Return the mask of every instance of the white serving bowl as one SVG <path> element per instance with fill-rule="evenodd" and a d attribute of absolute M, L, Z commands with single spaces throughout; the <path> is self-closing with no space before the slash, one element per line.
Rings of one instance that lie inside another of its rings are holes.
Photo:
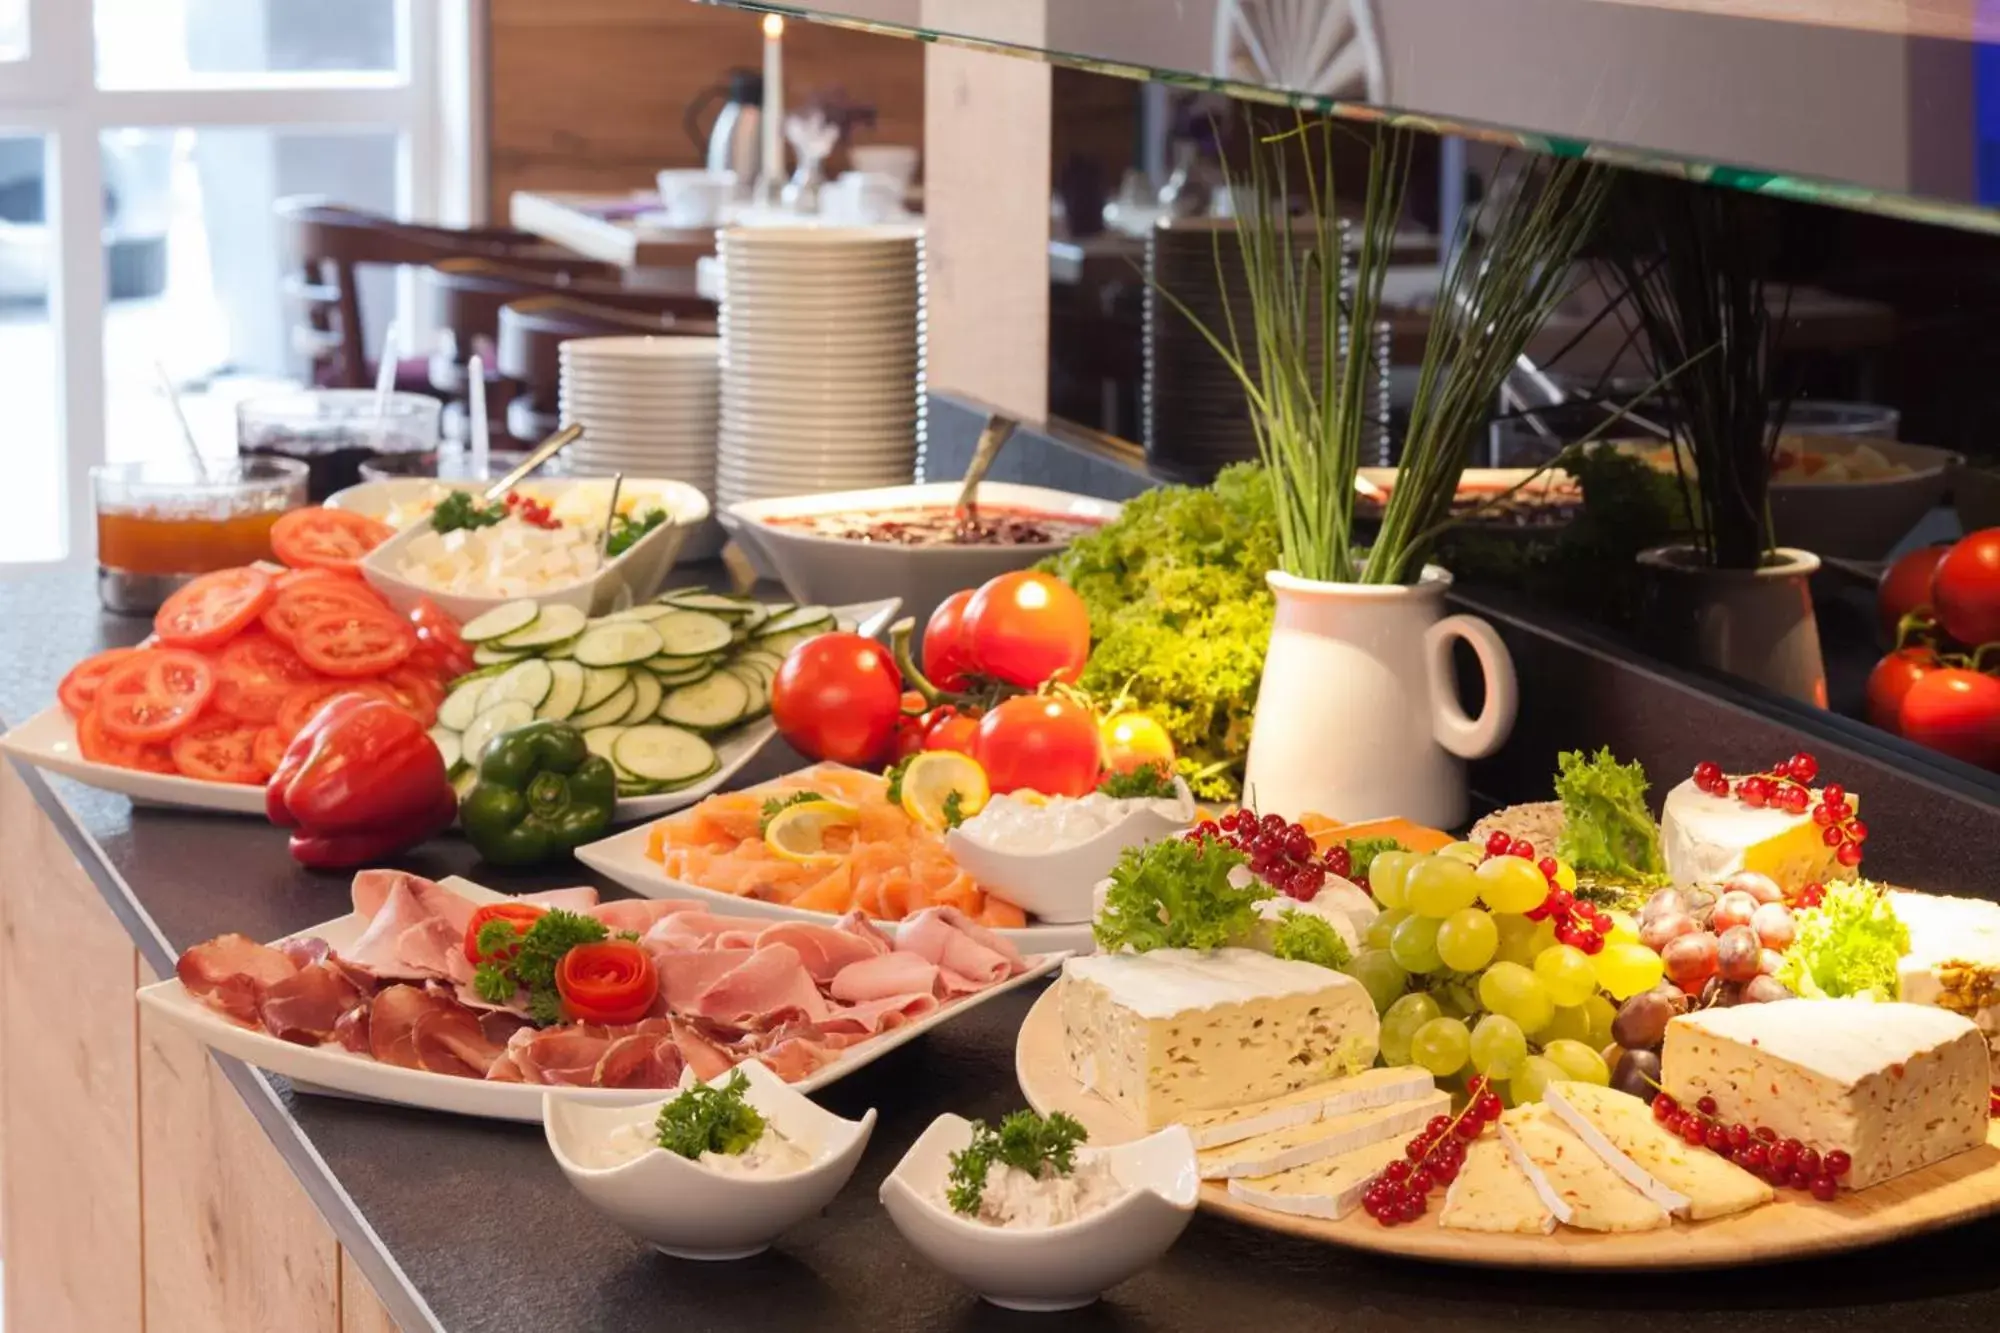
<path fill-rule="evenodd" d="M 619 1166 L 598 1169 L 581 1164 L 585 1146 L 622 1123 L 653 1118 L 671 1097 L 620 1108 L 589 1104 L 551 1092 L 543 1097 L 545 1139 L 564 1174 L 586 1201 L 622 1228 L 661 1252 L 677 1258 L 706 1261 L 740 1259 L 763 1251 L 783 1232 L 823 1209 L 847 1183 L 862 1155 L 877 1117 L 872 1108 L 857 1122 L 832 1115 L 754 1060 L 738 1065 L 749 1085 L 743 1097 L 777 1130 L 808 1153 L 812 1164 L 798 1173 L 774 1178 L 746 1178 L 721 1174 L 659 1147 Z M 710 1083 L 720 1087 L 731 1076 L 725 1072 Z"/>
<path fill-rule="evenodd" d="M 627 477 L 623 493 L 658 497 L 670 518 L 592 576 L 531 594 L 536 602 L 568 604 L 595 616 L 615 609 L 622 594 L 637 602 L 650 597 L 659 589 L 689 535 L 710 518 L 710 503 L 700 490 L 679 480 Z M 400 572 L 401 554 L 425 529 L 419 523 L 398 533 L 364 558 L 359 567 L 366 581 L 399 612 L 407 612 L 426 597 L 461 623 L 489 609 L 517 598 L 452 593 L 407 579 Z M 537 494 L 549 494 L 573 487 L 592 487 L 602 491 L 608 504 L 610 480 L 602 478 L 576 478 L 536 484 Z"/>
<path fill-rule="evenodd" d="M 971 1122 L 949 1113 L 934 1120 L 881 1185 L 879 1197 L 902 1236 L 928 1260 L 997 1306 L 1026 1311 L 1055 1311 L 1082 1307 L 1157 1260 L 1178 1238 L 1193 1216 L 1200 1184 L 1193 1141 L 1185 1127 L 1172 1126 L 1143 1139 L 1104 1149 L 1081 1148 L 1079 1158 L 1108 1157 L 1113 1174 L 1133 1191 L 1105 1209 L 1070 1223 L 1039 1229 L 1000 1229 L 956 1215 L 942 1200 L 951 1155 L 971 1142 Z"/>
<path fill-rule="evenodd" d="M 1775 476 L 1768 491 L 1775 544 L 1805 549 L 1819 555 L 1864 560 L 1882 559 L 1932 508 L 1942 503 L 1964 456 L 1944 449 L 1878 438 L 1819 435 L 1809 435 L 1813 452 L 1828 455 L 1848 453 L 1867 446 L 1891 462 L 1912 468 L 1909 473 L 1872 480 L 1824 482 L 1794 481 Z"/>
<path fill-rule="evenodd" d="M 1089 921 L 1094 915 L 1094 887 L 1109 876 L 1125 849 L 1150 843 L 1186 830 L 1196 819 L 1196 803 L 1184 780 L 1174 780 L 1183 813 L 1175 820 L 1145 806 L 1133 808 L 1124 818 L 1083 843 L 1046 852 L 1012 852 L 989 847 L 954 829 L 946 833 L 946 846 L 955 861 L 980 884 L 1044 922 L 1058 923 Z"/>
<path fill-rule="evenodd" d="M 921 628 L 937 605 L 956 591 L 977 587 L 999 574 L 1024 568 L 1065 548 L 1063 541 L 1039 546 L 899 546 L 816 536 L 802 529 L 778 526 L 771 520 L 854 510 L 878 510 L 955 504 L 961 487 L 959 482 L 939 482 L 746 501 L 726 505 L 719 516 L 724 527 L 740 543 L 760 553 L 792 597 L 804 603 L 833 604 L 897 595 L 906 611 Z M 979 487 L 980 503 L 1109 522 L 1122 511 L 1118 503 L 1040 487 L 990 482 Z"/>

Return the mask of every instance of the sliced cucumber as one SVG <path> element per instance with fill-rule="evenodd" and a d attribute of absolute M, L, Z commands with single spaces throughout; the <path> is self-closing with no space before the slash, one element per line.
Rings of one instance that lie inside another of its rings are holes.
<path fill-rule="evenodd" d="M 731 621 L 741 621 L 749 618 L 760 609 L 754 601 L 718 594 L 696 591 L 690 592 L 683 591 L 666 594 L 661 600 L 668 607 L 708 613 Z"/>
<path fill-rule="evenodd" d="M 572 638 L 540 650 L 540 655 L 546 660 L 565 660 L 573 658 L 576 639 Z"/>
<path fill-rule="evenodd" d="M 832 627 L 835 618 L 832 610 L 822 606 L 799 606 L 781 615 L 775 615 L 760 626 L 756 637 L 761 638 L 802 630 L 812 630 Z"/>
<path fill-rule="evenodd" d="M 580 634 L 585 628 L 588 618 L 582 610 L 566 604 L 552 603 L 541 607 L 539 615 L 530 625 L 496 642 L 493 646 L 508 651 L 552 647 Z"/>
<path fill-rule="evenodd" d="M 749 691 L 749 709 L 746 718 L 760 716 L 768 710 L 770 697 L 770 681 L 748 668 L 733 665 L 722 668 L 725 672 L 740 679 Z"/>
<path fill-rule="evenodd" d="M 693 683 L 705 678 L 715 670 L 715 664 L 709 659 L 681 659 L 661 657 L 647 660 L 645 667 L 665 685 L 672 686 Z"/>
<path fill-rule="evenodd" d="M 671 613 L 673 607 L 656 602 L 641 604 L 597 618 L 600 622 L 639 621 L 651 622 Z"/>
<path fill-rule="evenodd" d="M 653 622 L 652 626 L 662 644 L 657 655 L 681 658 L 701 657 L 728 649 L 733 641 L 732 622 L 702 611 L 680 610 Z"/>
<path fill-rule="evenodd" d="M 750 667 L 760 672 L 765 678 L 767 682 L 774 678 L 784 661 L 783 656 L 760 649 L 751 649 L 738 655 L 730 664 Z"/>
<path fill-rule="evenodd" d="M 607 700 L 627 682 L 630 673 L 628 669 L 621 667 L 602 668 L 582 667 L 584 674 L 584 685 L 578 704 L 578 711 L 593 709 Z"/>
<path fill-rule="evenodd" d="M 511 699 L 526 703 L 531 710 L 539 708 L 551 692 L 553 675 L 550 665 L 543 661 L 531 658 L 518 663 L 488 683 L 479 703 L 479 711 L 483 712 Z"/>
<path fill-rule="evenodd" d="M 438 709 L 438 724 L 455 732 L 463 732 L 477 715 L 481 698 L 493 678 L 476 674 L 462 679 L 453 687 Z"/>
<path fill-rule="evenodd" d="M 623 726 L 614 724 L 595 727 L 583 732 L 583 739 L 587 749 L 591 752 L 616 766 L 613 750 L 614 742 L 628 729 Z"/>
<path fill-rule="evenodd" d="M 558 660 L 547 663 L 551 676 L 551 690 L 536 709 L 537 718 L 549 720 L 567 720 L 579 709 L 585 678 L 585 669 L 572 661 Z"/>
<path fill-rule="evenodd" d="M 529 655 L 527 651 L 506 651 L 486 645 L 481 645 L 473 649 L 472 658 L 476 665 L 488 667 L 506 667 L 522 660 Z"/>
<path fill-rule="evenodd" d="M 713 748 L 698 735 L 675 726 L 643 725 L 627 729 L 613 743 L 613 761 L 616 767 L 648 783 L 676 786 L 693 782 L 715 770 L 719 762 Z"/>
<path fill-rule="evenodd" d="M 658 714 L 665 721 L 705 733 L 719 731 L 740 721 L 752 711 L 750 687 L 738 676 L 719 672 L 696 684 L 677 688 L 666 695 Z"/>
<path fill-rule="evenodd" d="M 456 770 L 462 762 L 462 744 L 458 733 L 439 725 L 431 728 L 429 734 L 443 759 L 445 769 L 448 774 Z"/>
<path fill-rule="evenodd" d="M 536 622 L 542 610 L 534 600 L 524 599 L 501 604 L 467 621 L 460 629 L 461 638 L 470 643 L 485 643 L 501 639 L 524 630 Z"/>
<path fill-rule="evenodd" d="M 636 688 L 628 678 L 613 694 L 593 707 L 581 710 L 571 716 L 568 720 L 571 725 L 584 729 L 619 723 L 629 711 L 636 697 Z"/>
<path fill-rule="evenodd" d="M 462 755 L 465 762 L 477 769 L 485 748 L 496 735 L 534 721 L 534 709 L 524 701 L 509 699 L 479 713 L 461 736 Z"/>
<path fill-rule="evenodd" d="M 627 725 L 650 721 L 663 701 L 665 689 L 659 680 L 652 673 L 644 671 L 633 671 L 631 683 L 635 691 L 635 698 L 622 720 Z"/>
<path fill-rule="evenodd" d="M 585 631 L 577 641 L 574 657 L 579 664 L 591 667 L 623 666 L 639 663 L 662 652 L 662 638 L 652 625 L 641 621 L 601 622 Z"/>
<path fill-rule="evenodd" d="M 761 636 L 753 640 L 757 647 L 782 658 L 787 655 L 800 644 L 812 640 L 827 631 L 823 628 L 807 628 Z"/>

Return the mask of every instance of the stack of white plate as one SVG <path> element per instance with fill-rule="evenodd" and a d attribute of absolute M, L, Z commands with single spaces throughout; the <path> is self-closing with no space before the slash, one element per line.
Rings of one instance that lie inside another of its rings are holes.
<path fill-rule="evenodd" d="M 565 451 L 573 475 L 607 475 L 613 473 L 684 481 L 714 498 L 718 409 L 718 338 L 687 336 L 614 336 L 571 339 L 560 344 L 560 411 L 563 424 L 582 424 L 585 435 Z"/>
<path fill-rule="evenodd" d="M 917 467 L 923 432 L 923 298 L 921 230 L 901 225 L 846 227 L 736 227 L 723 232 L 718 242 L 722 271 L 720 412 L 716 488 L 718 504 L 819 491 L 855 489 L 911 482 Z"/>

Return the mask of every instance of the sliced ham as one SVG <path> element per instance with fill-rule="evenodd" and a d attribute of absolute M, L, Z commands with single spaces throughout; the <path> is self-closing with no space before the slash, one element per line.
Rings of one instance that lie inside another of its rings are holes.
<path fill-rule="evenodd" d="M 778 1011 L 796 1010 L 814 1019 L 827 1012 L 827 1004 L 805 969 L 797 951 L 782 943 L 756 949 L 747 959 L 717 979 L 697 997 L 691 1009 L 696 1015 L 729 1023 L 744 1024 L 761 1019 L 755 1025 L 766 1026 L 770 1017 Z"/>
<path fill-rule="evenodd" d="M 671 1021 L 672 1039 L 697 1080 L 705 1082 L 734 1067 L 736 1061 L 731 1054 L 703 1033 L 694 1022 L 674 1017 Z"/>
<path fill-rule="evenodd" d="M 698 999 L 716 982 L 752 957 L 753 950 L 671 950 L 655 947 L 649 951 L 669 1010 L 684 1013 L 695 1012 Z"/>
<path fill-rule="evenodd" d="M 613 1088 L 671 1088 L 678 1084 L 685 1061 L 672 1036 L 648 1032 L 637 1032 L 614 1039 L 608 1046 L 593 1072 L 593 1084 Z"/>
<path fill-rule="evenodd" d="M 368 1021 L 369 1049 L 373 1058 L 383 1063 L 405 1068 L 421 1068 L 415 1029 L 420 1018 L 450 1003 L 415 986 L 397 984 L 385 988 L 374 999 Z"/>
<path fill-rule="evenodd" d="M 775 1074 L 788 1083 L 800 1082 L 834 1058 L 832 1051 L 820 1043 L 804 1037 L 793 1037 L 773 1045 L 757 1054 L 756 1058 Z"/>
<path fill-rule="evenodd" d="M 365 967 L 381 978 L 393 980 L 418 980 L 443 973 L 427 971 L 404 960 L 402 944 L 405 934 L 413 930 L 424 931 L 435 916 L 407 882 L 416 880 L 415 876 L 402 876 L 387 887 L 364 932 L 346 952 L 347 959 Z"/>
<path fill-rule="evenodd" d="M 871 951 L 877 953 L 887 952 L 895 946 L 890 938 L 859 909 L 844 914 L 833 928 L 861 939 L 868 944 Z"/>
<path fill-rule="evenodd" d="M 724 932 L 743 929 L 745 918 L 719 916 L 698 908 L 685 908 L 662 915 L 645 934 L 647 938 L 663 939 L 675 937 L 695 940 L 697 946 L 706 944 Z"/>
<path fill-rule="evenodd" d="M 403 931 L 395 943 L 396 955 L 403 964 L 426 978 L 441 977 L 455 981 L 460 971 L 469 982 L 471 973 L 464 956 L 463 929 L 455 929 L 441 917 L 429 916 Z M 453 964 L 459 964 L 456 973 Z"/>
<path fill-rule="evenodd" d="M 631 931 L 644 936 L 659 921 L 676 913 L 702 910 L 702 904 L 691 900 L 634 898 L 598 903 L 587 912 L 613 932 Z"/>
<path fill-rule="evenodd" d="M 486 1075 L 486 1081 L 520 1083 L 525 1081 L 523 1073 L 511 1052 L 505 1052 L 489 1068 Z"/>
<path fill-rule="evenodd" d="M 364 995 L 343 972 L 327 963 L 317 962 L 265 987 L 257 1014 L 266 1031 L 283 1040 L 312 1047 L 332 1038 L 341 1017 L 359 1005 Z"/>
<path fill-rule="evenodd" d="M 424 915 L 441 917 L 462 935 L 477 907 L 471 900 L 431 880 L 402 871 L 375 869 L 358 872 L 350 888 L 354 910 L 372 923 L 400 888 L 422 905 Z"/>
<path fill-rule="evenodd" d="M 874 956 L 849 964 L 832 979 L 830 993 L 834 999 L 851 1004 L 913 994 L 931 995 L 936 987 L 939 968 L 935 962 L 915 952 L 899 950 Z"/>
<path fill-rule="evenodd" d="M 929 908 L 904 922 L 897 938 L 897 948 L 919 954 L 944 970 L 983 987 L 993 985 L 1023 970 L 1026 965 L 1011 942 L 954 907 Z"/>
<path fill-rule="evenodd" d="M 438 1005 L 419 1017 L 413 1029 L 418 1061 L 421 1067 L 430 1071 L 468 1077 L 484 1078 L 491 1067 L 505 1051 L 505 1047 L 487 1038 L 476 1015 L 452 1002 L 440 1001 Z"/>
<path fill-rule="evenodd" d="M 853 1037 L 857 1039 L 889 1031 L 935 1012 L 941 1003 L 928 989 L 915 992 L 881 997 L 838 1009 L 817 1024 L 824 1032 Z"/>
<path fill-rule="evenodd" d="M 557 909 L 582 914 L 591 914 L 599 904 L 599 893 L 596 887 L 585 885 L 546 890 L 518 895 L 517 901 L 553 909 Z"/>
<path fill-rule="evenodd" d="M 296 973 L 301 965 L 285 952 L 260 943 L 238 933 L 229 933 L 191 947 L 177 959 L 176 974 L 183 986 L 198 996 L 206 996 L 232 977 L 243 977 L 260 989 Z"/>
<path fill-rule="evenodd" d="M 526 1018 L 506 1011 L 489 1010 L 479 1012 L 480 1028 L 488 1040 L 504 1048 L 509 1044 L 516 1033 L 530 1026 Z"/>

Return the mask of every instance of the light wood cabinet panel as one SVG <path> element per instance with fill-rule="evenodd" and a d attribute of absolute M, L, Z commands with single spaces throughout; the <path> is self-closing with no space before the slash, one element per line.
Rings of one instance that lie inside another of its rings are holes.
<path fill-rule="evenodd" d="M 340 1333 L 401 1333 L 400 1328 L 384 1307 L 366 1278 L 348 1253 L 343 1248 L 340 1253 Z"/>

